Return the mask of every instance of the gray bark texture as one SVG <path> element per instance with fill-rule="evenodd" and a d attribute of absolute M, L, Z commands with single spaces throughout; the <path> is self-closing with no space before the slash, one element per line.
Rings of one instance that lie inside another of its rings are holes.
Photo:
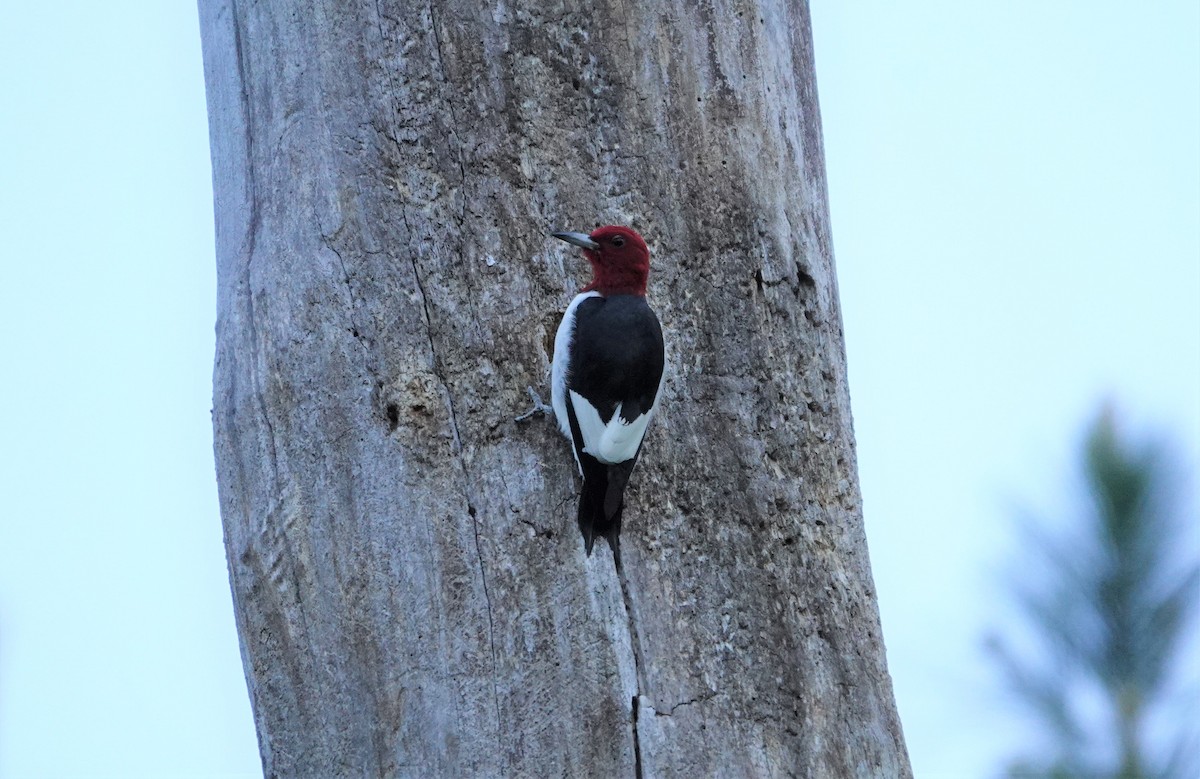
<path fill-rule="evenodd" d="M 463 0 L 340 2 L 329 0 L 200 0 L 213 159 L 219 281 L 213 425 L 222 516 L 241 645 L 266 776 L 763 777 L 907 777 L 910 773 L 886 665 L 863 528 L 826 195 L 808 8 L 804 2 Z M 547 236 L 554 229 L 590 230 L 603 223 L 631 224 L 653 250 L 649 298 L 665 328 L 668 356 L 666 393 L 628 490 L 621 574 L 604 544 L 588 559 L 573 519 L 579 484 L 568 442 L 545 420 L 513 422 L 528 407 L 527 384 L 545 391 L 553 334 L 563 308 L 591 274 L 578 251 Z"/>

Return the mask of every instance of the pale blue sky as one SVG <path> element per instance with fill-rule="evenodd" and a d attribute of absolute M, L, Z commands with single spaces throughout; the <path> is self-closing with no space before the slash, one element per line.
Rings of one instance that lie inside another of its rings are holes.
<path fill-rule="evenodd" d="M 1020 738 L 991 667 L 979 649 L 981 632 L 999 618 L 997 571 L 1018 549 L 1010 530 L 1016 504 L 1060 516 L 1072 508 L 1074 453 L 1081 429 L 1105 397 L 1115 399 L 1136 424 L 1174 435 L 1195 469 L 1200 441 L 1200 4 L 1193 2 L 977 2 L 847 3 L 814 2 L 814 30 L 833 219 L 868 536 L 892 673 L 916 776 L 984 777 Z"/>
<path fill-rule="evenodd" d="M 1193 465 L 1200 461 L 1200 15 L 1195 2 L 850 3 L 816 0 L 813 11 L 834 228 L 868 531 L 891 668 L 918 777 L 988 777 L 1015 739 L 1020 720 L 1006 705 L 979 648 L 979 635 L 997 612 L 995 574 L 1012 545 L 1008 507 L 1018 501 L 1051 511 L 1068 505 L 1072 446 L 1100 398 L 1116 397 L 1136 421 L 1173 433 Z M 76 2 L 12 4 L 0 29 L 0 218 L 3 228 L 0 321 L 8 379 L 0 388 L 0 736 L 0 778 L 57 777 L 258 776 L 260 771 L 231 612 L 212 465 L 209 419 L 214 287 L 210 174 L 197 19 L 192 3 Z"/>

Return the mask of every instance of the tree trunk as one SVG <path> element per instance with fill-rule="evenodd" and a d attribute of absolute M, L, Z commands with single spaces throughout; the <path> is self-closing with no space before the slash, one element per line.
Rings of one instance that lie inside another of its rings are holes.
<path fill-rule="evenodd" d="M 241 646 L 267 776 L 718 776 L 897 777 L 910 775 L 886 667 L 862 524 L 828 214 L 808 12 L 805 3 L 531 0 L 336 3 L 330 0 L 200 0 L 213 156 L 219 277 L 214 433 L 223 522 Z M 589 230 L 602 223 L 632 224 L 653 250 L 649 298 L 662 320 L 668 348 L 668 386 L 628 492 L 620 576 L 606 547 L 587 558 L 573 520 L 579 483 L 568 442 L 545 420 L 516 424 L 529 385 L 545 388 L 556 320 L 589 271 L 577 252 L 547 236 L 554 229 Z"/>

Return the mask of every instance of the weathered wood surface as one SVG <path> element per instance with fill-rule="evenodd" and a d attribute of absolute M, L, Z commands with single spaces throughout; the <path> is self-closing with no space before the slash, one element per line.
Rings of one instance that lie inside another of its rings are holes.
<path fill-rule="evenodd" d="M 885 662 L 863 531 L 829 223 L 808 13 L 805 3 L 628 0 L 614 3 L 448 0 L 433 3 L 200 0 L 213 151 L 219 278 L 214 430 L 221 503 L 238 626 L 265 770 L 269 776 L 719 776 L 896 777 L 910 775 Z M 622 582 L 605 547 L 586 559 L 573 521 L 577 481 L 568 445 L 545 420 L 516 425 L 528 384 L 544 388 L 556 318 L 587 275 L 586 262 L 547 233 L 627 222 L 646 235 L 653 253 L 650 297 L 667 331 L 669 385 L 628 494 Z"/>

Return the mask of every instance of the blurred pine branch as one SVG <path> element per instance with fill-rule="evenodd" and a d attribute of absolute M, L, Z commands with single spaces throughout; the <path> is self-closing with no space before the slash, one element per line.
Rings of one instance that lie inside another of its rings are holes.
<path fill-rule="evenodd" d="M 1013 760 L 1006 774 L 1015 779 L 1193 779 L 1198 775 L 1195 727 L 1184 717 L 1167 741 L 1147 739 L 1147 718 L 1156 707 L 1170 705 L 1172 675 L 1200 594 L 1200 565 L 1185 552 L 1185 524 L 1180 521 L 1178 489 L 1166 447 L 1156 443 L 1138 444 L 1123 436 L 1111 408 L 1104 408 L 1090 428 L 1083 449 L 1083 467 L 1089 503 L 1075 531 L 1055 539 L 1031 524 L 1025 527 L 1020 578 L 1012 582 L 1014 600 L 1025 627 L 1034 640 L 1031 651 L 1017 651 L 1012 641 L 993 634 L 986 643 L 1017 699 L 1044 728 L 1048 744 L 1042 754 Z M 1096 700 L 1103 713 L 1095 716 Z"/>

